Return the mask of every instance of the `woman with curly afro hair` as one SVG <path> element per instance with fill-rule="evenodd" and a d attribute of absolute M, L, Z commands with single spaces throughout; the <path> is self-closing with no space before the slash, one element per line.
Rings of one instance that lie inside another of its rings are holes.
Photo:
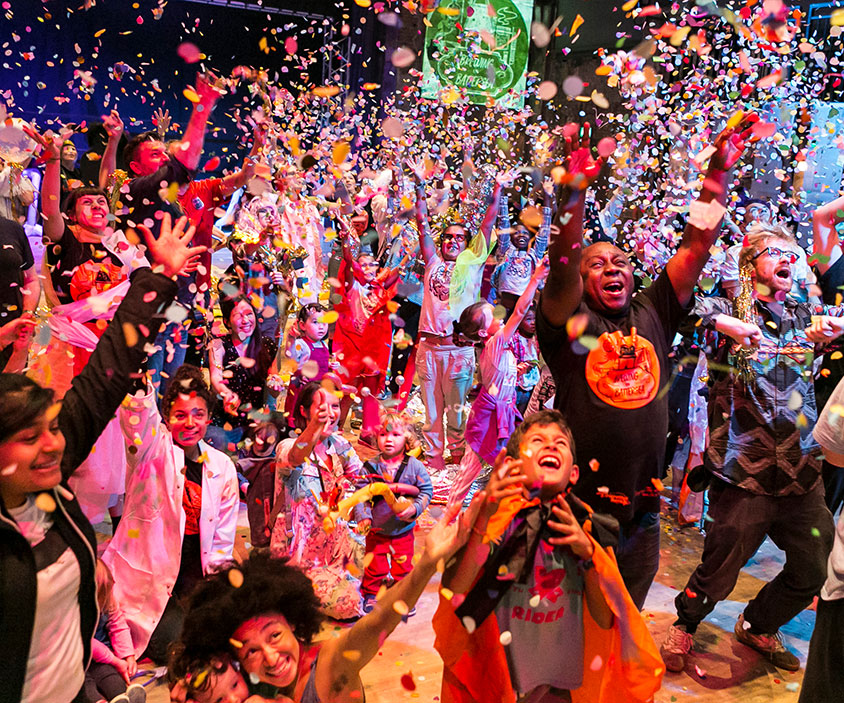
<path fill-rule="evenodd" d="M 373 611 L 337 636 L 313 645 L 324 618 L 309 579 L 298 568 L 264 553 L 253 553 L 244 564 L 230 566 L 200 582 L 192 596 L 181 639 L 171 663 L 171 676 L 178 678 L 171 690 L 171 701 L 196 701 L 194 691 L 200 686 L 207 690 L 207 680 L 219 671 L 219 662 L 233 657 L 248 677 L 249 693 L 277 700 L 293 699 L 302 703 L 359 703 L 364 699 L 360 670 L 376 656 L 382 642 L 415 604 L 433 574 L 465 543 L 481 503 L 477 501 L 456 521 L 457 510 L 446 513 L 426 535 L 423 553 L 410 574 L 382 595 Z M 217 692 L 204 690 L 203 700 L 215 700 Z"/>

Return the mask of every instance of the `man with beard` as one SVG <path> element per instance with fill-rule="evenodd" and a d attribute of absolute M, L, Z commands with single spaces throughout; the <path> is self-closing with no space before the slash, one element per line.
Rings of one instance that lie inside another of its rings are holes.
<path fill-rule="evenodd" d="M 621 523 L 617 555 L 620 572 L 637 607 L 642 607 L 659 563 L 659 495 L 655 483 L 663 465 L 668 424 L 667 389 L 671 368 L 668 356 L 677 328 L 689 310 L 695 286 L 718 235 L 726 200 L 729 171 L 741 155 L 749 130 L 742 132 L 743 124 L 722 133 L 715 142 L 701 193 L 690 209 L 689 225 L 677 250 L 653 284 L 634 295 L 633 268 L 625 253 L 608 241 L 581 248 L 586 187 L 598 176 L 602 163 L 593 159 L 590 149 L 590 127 L 586 124 L 579 139 L 576 125 L 565 127 L 566 160 L 557 212 L 559 235 L 552 236 L 549 253 L 551 271 L 540 300 L 536 326 L 541 351 L 557 383 L 555 407 L 563 412 L 572 429 L 579 457 L 591 470 L 583 471 L 573 493 L 599 511 L 613 515 Z"/>
<path fill-rule="evenodd" d="M 736 309 L 748 312 L 735 318 L 731 301 L 716 297 L 700 299 L 694 308 L 703 325 L 734 339 L 738 344 L 724 344 L 719 351 L 710 400 L 710 441 L 704 464 L 713 475 L 706 536 L 701 562 L 675 600 L 679 618 L 669 629 L 661 650 L 668 671 L 683 671 L 698 623 L 732 592 L 741 569 L 768 536 L 786 555 L 786 565 L 748 604 L 734 628 L 738 641 L 759 651 L 777 667 L 796 672 L 800 661 L 783 646 L 778 629 L 810 604 L 824 582 L 834 529 L 831 515 L 825 504 L 818 445 L 811 432 L 817 418 L 812 369 L 816 344 L 827 343 L 844 332 L 844 309 L 799 302 L 787 295 L 793 286 L 793 269 L 797 261 L 795 238 L 782 226 L 761 223 L 751 228 L 739 259 L 740 269 L 756 289 L 755 302 L 747 293 Z"/>

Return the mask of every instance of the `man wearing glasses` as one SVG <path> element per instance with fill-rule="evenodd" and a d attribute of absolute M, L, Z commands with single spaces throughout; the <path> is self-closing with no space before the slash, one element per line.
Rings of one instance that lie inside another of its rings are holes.
<path fill-rule="evenodd" d="M 800 661 L 783 646 L 778 629 L 810 604 L 823 583 L 833 536 L 833 519 L 824 502 L 818 446 L 811 433 L 817 417 L 812 370 L 815 352 L 844 331 L 843 308 L 799 302 L 790 296 L 797 257 L 794 237 L 785 227 L 763 223 L 752 226 L 739 258 L 740 271 L 752 281 L 753 295 L 739 293 L 735 302 L 719 297 L 699 299 L 694 310 L 703 324 L 725 335 L 713 367 L 713 383 L 710 401 L 710 441 L 704 464 L 711 473 L 709 520 L 701 562 L 675 600 L 678 618 L 669 630 L 661 651 L 669 671 L 683 671 L 697 625 L 732 591 L 742 568 L 768 535 L 786 554 L 786 566 L 749 603 L 735 626 L 736 639 L 760 652 L 777 667 L 795 672 Z"/>

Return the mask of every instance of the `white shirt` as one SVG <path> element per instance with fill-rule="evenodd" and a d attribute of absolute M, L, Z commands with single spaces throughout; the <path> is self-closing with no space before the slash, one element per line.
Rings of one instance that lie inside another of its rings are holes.
<path fill-rule="evenodd" d="M 502 326 L 486 343 L 480 356 L 479 365 L 481 382 L 484 388 L 494 397 L 501 400 L 513 399 L 516 395 L 517 375 L 517 363 L 513 352 L 510 347 L 510 340 L 504 338 Z"/>
<path fill-rule="evenodd" d="M 426 265 L 423 283 L 424 292 L 421 311 L 419 327 L 420 331 L 436 335 L 445 336 L 452 334 L 454 318 L 449 303 L 451 288 L 451 280 L 455 261 L 443 261 L 439 255 L 434 253 Z"/>
<path fill-rule="evenodd" d="M 57 561 L 37 573 L 37 597 L 35 617 L 21 703 L 63 703 L 72 701 L 84 683 L 84 649 L 80 630 L 81 620 L 78 598 L 80 583 L 80 571 L 78 562 L 71 549 L 67 548 Z M 34 497 L 29 495 L 24 506 L 8 510 L 32 547 L 42 541 L 51 524 L 51 517 L 35 505 Z"/>

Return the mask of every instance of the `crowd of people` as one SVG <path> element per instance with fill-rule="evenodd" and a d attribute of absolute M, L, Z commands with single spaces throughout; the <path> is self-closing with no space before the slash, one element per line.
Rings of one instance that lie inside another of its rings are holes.
<path fill-rule="evenodd" d="M 256 124 L 241 167 L 221 178 L 198 178 L 208 122 L 224 89 L 213 75 L 201 74 L 191 88 L 193 111 L 180 138 L 168 142 L 169 115 L 156 111 L 157 130 L 128 136 L 116 109 L 102 119 L 107 141 L 97 173 L 82 173 L 71 128 L 23 126 L 39 152 L 31 178 L 14 167 L 15 188 L 0 203 L 0 339 L 4 371 L 0 378 L 0 649 L 4 663 L 0 700 L 141 702 L 146 692 L 131 681 L 142 659 L 168 666 L 173 701 L 350 701 L 364 698 L 360 672 L 399 622 L 414 616 L 416 601 L 435 572 L 444 574 L 434 626 L 444 666 L 442 701 L 647 701 L 666 672 L 683 672 L 693 655 L 695 629 L 734 588 L 740 571 L 768 536 L 787 555 L 784 567 L 747 605 L 736 625 L 735 637 L 784 670 L 800 669 L 778 630 L 821 595 L 800 701 L 831 701 L 841 689 L 844 522 L 832 522 L 844 498 L 843 367 L 834 340 L 844 333 L 844 260 L 837 227 L 844 219 L 844 199 L 833 199 L 814 213 L 813 270 L 794 233 L 771 206 L 736 194 L 733 170 L 757 135 L 754 114 L 739 115 L 714 132 L 698 185 L 677 225 L 683 236 L 664 265 L 647 281 L 620 237 L 588 194 L 613 150 L 594 146 L 589 123 L 550 129 L 552 162 L 536 179 L 522 169 L 475 163 L 473 154 L 410 156 L 386 147 L 374 163 L 354 163 L 335 148 L 307 161 L 281 147 L 272 124 Z M 676 599 L 677 617 L 658 648 L 639 615 L 659 567 L 663 482 L 670 465 L 683 502 L 708 489 L 708 510 L 701 561 Z M 433 503 L 447 506 L 424 537 L 418 522 Z M 316 639 L 325 617 L 344 624 L 339 637 Z M 720 281 L 700 285 L 721 248 Z M 237 540 L 238 515 L 245 502 L 250 538 Z M 92 526 L 108 521 L 114 534 L 100 547 Z M 33 253 L 31 232 L 44 239 L 40 263 Z"/>

